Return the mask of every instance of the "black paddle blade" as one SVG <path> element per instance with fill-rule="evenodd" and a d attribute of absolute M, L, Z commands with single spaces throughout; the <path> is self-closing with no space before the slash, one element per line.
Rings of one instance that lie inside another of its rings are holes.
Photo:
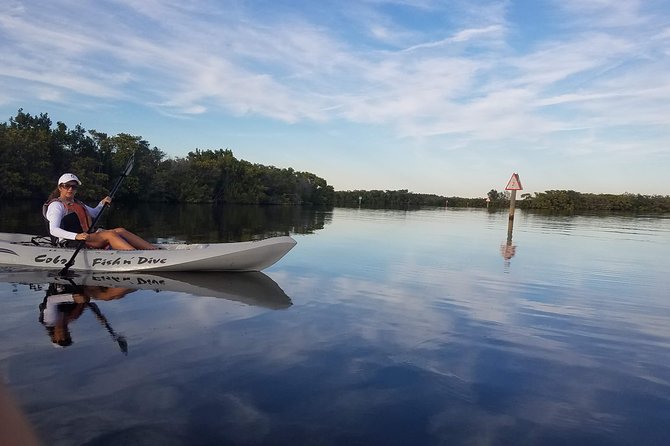
<path fill-rule="evenodd" d="M 117 338 L 117 342 L 123 354 L 127 356 L 128 352 L 128 347 L 126 339 L 122 336 L 120 336 Z"/>

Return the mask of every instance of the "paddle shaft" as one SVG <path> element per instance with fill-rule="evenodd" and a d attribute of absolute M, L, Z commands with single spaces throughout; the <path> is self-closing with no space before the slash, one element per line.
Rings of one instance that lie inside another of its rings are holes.
<path fill-rule="evenodd" d="M 117 335 L 109 323 L 96 304 L 92 302 L 88 302 L 87 305 L 94 313 L 98 319 L 100 321 L 111 336 L 114 341 L 117 342 L 122 352 L 127 355 L 127 342 L 123 336 Z"/>
<path fill-rule="evenodd" d="M 123 180 L 130 172 L 134 163 L 134 153 L 133 153 L 126 164 L 123 172 L 116 182 L 109 195 L 112 200 Z M 85 240 L 80 240 L 73 254 L 62 270 L 59 273 L 60 277 L 66 275 L 69 269 L 74 263 L 76 257 L 79 252 L 85 245 Z M 104 203 L 103 207 L 97 215 L 86 232 L 90 234 L 94 232 L 97 223 L 105 210 L 108 206 L 108 203 Z"/>

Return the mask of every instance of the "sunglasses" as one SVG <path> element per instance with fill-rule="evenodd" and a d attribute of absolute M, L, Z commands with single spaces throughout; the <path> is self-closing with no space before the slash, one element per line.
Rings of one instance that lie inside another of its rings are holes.
<path fill-rule="evenodd" d="M 76 184 L 61 184 L 61 188 L 62 187 L 65 189 L 71 189 L 75 190 L 78 189 L 79 186 Z"/>

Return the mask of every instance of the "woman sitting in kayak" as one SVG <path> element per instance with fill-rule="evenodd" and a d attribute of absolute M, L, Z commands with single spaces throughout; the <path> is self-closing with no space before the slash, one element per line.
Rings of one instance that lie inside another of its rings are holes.
<path fill-rule="evenodd" d="M 109 230 L 101 230 L 91 233 L 87 232 L 92 224 L 92 220 L 101 212 L 105 204 L 109 204 L 113 200 L 108 196 L 102 199 L 96 208 L 91 208 L 74 197 L 81 182 L 74 174 L 66 173 L 59 178 L 57 189 L 52 192 L 44 206 L 43 212 L 49 223 L 49 232 L 51 236 L 65 242 L 65 246 L 72 247 L 77 246 L 78 241 L 85 241 L 86 248 L 103 249 L 109 247 L 118 250 L 133 250 L 137 249 L 148 250 L 158 249 L 153 245 L 123 228 L 117 228 Z"/>

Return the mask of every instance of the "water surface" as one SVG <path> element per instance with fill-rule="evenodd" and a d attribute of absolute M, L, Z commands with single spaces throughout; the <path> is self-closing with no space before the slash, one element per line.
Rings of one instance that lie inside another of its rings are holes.
<path fill-rule="evenodd" d="M 178 212 L 154 212 L 143 230 L 160 228 L 163 238 L 184 240 L 254 238 L 270 233 L 290 233 L 299 243 L 283 260 L 263 273 L 246 279 L 217 274 L 193 278 L 165 278 L 186 282 L 188 286 L 131 287 L 106 301 L 90 292 L 100 314 L 88 305 L 68 325 L 73 344 L 56 348 L 39 314 L 48 289 L 48 279 L 18 280 L 5 270 L 0 283 L 0 369 L 5 385 L 46 444 L 400 444 L 600 444 L 604 445 L 665 444 L 670 436 L 670 279 L 670 218 L 620 215 L 552 216 L 518 213 L 510 240 L 505 213 L 458 209 L 403 211 L 340 209 L 329 211 L 250 207 L 240 210 L 186 212 L 200 223 L 179 225 L 173 221 Z M 0 219 L 4 231 L 15 230 L 11 221 Z M 132 229 L 116 212 L 113 218 Z"/>

